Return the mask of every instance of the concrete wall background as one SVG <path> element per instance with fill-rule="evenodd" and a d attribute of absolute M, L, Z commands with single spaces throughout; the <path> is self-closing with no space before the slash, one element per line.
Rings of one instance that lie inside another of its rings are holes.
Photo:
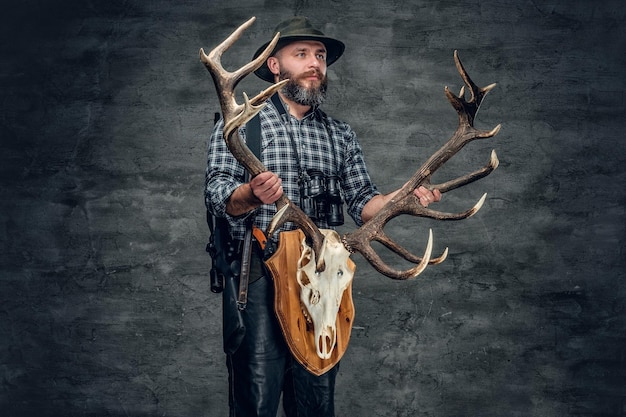
<path fill-rule="evenodd" d="M 245 63 L 281 19 L 302 13 L 347 44 L 346 55 L 330 69 L 331 96 L 325 110 L 351 124 L 360 136 L 373 176 L 384 192 L 400 186 L 454 131 L 457 117 L 442 93 L 446 84 L 456 91 L 462 86 L 451 57 L 455 48 L 477 84 L 499 83 L 486 99 L 476 125 L 487 129 L 503 122 L 503 131 L 491 141 L 473 143 L 451 161 L 436 179 L 444 180 L 481 166 L 495 147 L 502 164 L 488 179 L 446 195 L 439 208 L 452 211 L 466 209 L 487 191 L 486 205 L 475 217 L 455 224 L 402 218 L 387 229 L 412 248 L 422 251 L 428 227 L 434 227 L 436 253 L 450 246 L 449 259 L 410 282 L 393 282 L 377 274 L 358 256 L 354 293 L 357 315 L 352 341 L 341 367 L 337 392 L 337 416 L 623 416 L 626 412 L 624 241 L 625 208 L 624 93 L 625 54 L 624 13 L 621 1 L 440 0 L 382 1 L 151 1 L 24 1 L 3 3 L 1 31 L 0 192 L 0 408 L 5 416 L 226 416 L 226 375 L 221 347 L 220 298 L 209 291 L 202 192 L 206 141 L 218 106 L 210 77 L 197 58 L 200 46 L 208 50 L 253 14 L 259 20 L 224 58 L 231 68 Z M 265 84 L 249 78 L 239 89 L 253 94 Z"/>

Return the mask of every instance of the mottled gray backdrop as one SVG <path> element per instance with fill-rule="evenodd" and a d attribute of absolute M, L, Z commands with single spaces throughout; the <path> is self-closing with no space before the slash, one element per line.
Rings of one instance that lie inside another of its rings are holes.
<path fill-rule="evenodd" d="M 455 131 L 456 115 L 442 93 L 446 84 L 456 92 L 462 84 L 452 62 L 455 48 L 477 84 L 499 83 L 486 99 L 476 125 L 489 129 L 502 122 L 502 132 L 492 140 L 471 143 L 434 178 L 439 182 L 482 166 L 495 148 L 502 163 L 497 171 L 479 183 L 445 195 L 440 210 L 463 211 L 488 192 L 484 208 L 472 219 L 454 223 L 438 223 L 405 217 L 390 224 L 388 231 L 416 252 L 422 252 L 429 227 L 433 229 L 437 254 L 450 247 L 449 259 L 410 282 L 397 282 L 378 275 L 360 256 L 353 290 L 357 314 L 353 336 L 338 377 L 337 416 L 354 416 L 624 416 L 626 412 L 625 157 L 624 144 L 626 43 L 623 1 L 572 0 L 401 0 L 79 1 L 3 1 L 1 14 L 0 113 L 1 162 L 0 167 L 0 408 L 2 416 L 226 416 L 226 375 L 221 344 L 221 300 L 209 291 L 206 223 L 202 195 L 206 144 L 218 106 L 210 77 L 198 58 L 199 47 L 209 49 L 251 16 L 257 16 L 257 22 L 223 58 L 229 69 L 244 64 L 283 18 L 302 13 L 348 46 L 344 57 L 329 69 L 331 92 L 326 111 L 350 123 L 360 136 L 374 180 L 385 193 L 398 187 Z M 250 77 L 239 88 L 253 94 L 266 86 Z"/>

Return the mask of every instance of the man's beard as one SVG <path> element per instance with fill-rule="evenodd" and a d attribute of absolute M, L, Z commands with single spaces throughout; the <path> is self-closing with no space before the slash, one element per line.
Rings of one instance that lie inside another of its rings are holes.
<path fill-rule="evenodd" d="M 303 79 L 310 76 L 312 72 L 304 73 L 297 77 L 287 72 L 281 72 L 279 80 L 290 79 L 281 91 L 286 98 L 295 102 L 301 105 L 309 106 L 314 108 L 320 106 L 325 101 L 327 93 L 327 77 L 317 72 L 320 79 L 320 85 L 317 87 L 305 87 L 299 84 L 299 79 Z"/>

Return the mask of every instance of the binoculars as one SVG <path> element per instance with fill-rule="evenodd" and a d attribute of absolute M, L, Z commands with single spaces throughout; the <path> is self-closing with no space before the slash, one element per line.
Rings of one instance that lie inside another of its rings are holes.
<path fill-rule="evenodd" d="M 307 216 L 314 220 L 325 220 L 329 226 L 339 226 L 344 224 L 343 205 L 340 189 L 340 184 L 339 177 L 335 176 L 326 176 L 323 172 L 315 170 L 308 170 L 307 175 L 300 179 L 299 187 L 300 189 L 300 207 Z"/>

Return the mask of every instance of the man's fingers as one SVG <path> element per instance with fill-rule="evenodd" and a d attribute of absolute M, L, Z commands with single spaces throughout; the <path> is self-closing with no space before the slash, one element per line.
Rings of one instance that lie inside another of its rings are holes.
<path fill-rule="evenodd" d="M 282 180 L 275 174 L 268 171 L 260 174 L 253 178 L 250 182 L 251 189 L 255 196 L 265 204 L 271 204 L 280 198 L 283 193 L 282 184 Z"/>
<path fill-rule="evenodd" d="M 428 190 L 425 186 L 419 186 L 415 191 L 415 195 L 419 198 L 420 204 L 426 207 L 431 203 L 440 201 L 441 197 L 440 191 L 436 189 L 432 191 Z"/>

